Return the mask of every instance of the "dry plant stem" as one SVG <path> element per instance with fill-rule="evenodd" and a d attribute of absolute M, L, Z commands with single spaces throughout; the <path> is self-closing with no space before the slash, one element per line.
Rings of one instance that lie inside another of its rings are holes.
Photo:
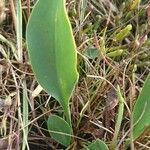
<path fill-rule="evenodd" d="M 22 115 L 21 110 L 21 103 L 20 94 L 19 83 L 17 81 L 15 73 L 13 69 L 13 67 L 11 70 L 14 80 L 16 87 L 16 91 L 17 95 L 16 95 L 18 106 L 18 132 L 17 130 L 18 134 L 17 139 L 17 145 L 16 143 L 17 147 L 16 149 L 19 150 L 20 148 L 20 138 L 21 140 L 20 135 L 20 130 L 21 126 L 22 128 L 23 133 L 25 133 L 24 129 L 25 127 L 23 125 Z M 27 146 L 27 150 L 29 150 L 28 144 Z"/>
<path fill-rule="evenodd" d="M 100 83 L 98 87 L 96 91 L 95 89 L 95 94 L 93 94 L 93 96 L 91 98 L 85 105 L 82 109 L 80 113 L 80 118 L 78 120 L 77 124 L 77 128 L 79 128 L 79 125 L 81 121 L 85 111 L 86 111 L 89 106 L 93 100 L 95 96 L 95 95 L 98 91 L 100 86 L 102 85 Z M 104 81 L 105 81 L 112 86 L 115 90 L 116 91 L 115 85 L 114 87 L 113 84 L 110 83 L 112 82 L 110 82 L 104 78 L 100 76 L 91 75 L 87 75 L 88 78 L 92 78 L 101 79 Z"/>
<path fill-rule="evenodd" d="M 0 3 L 0 25 L 2 23 L 5 18 L 6 14 L 5 13 L 5 4 L 3 0 L 1 0 Z"/>
<path fill-rule="evenodd" d="M 103 54 L 104 50 L 101 49 L 99 45 L 99 41 L 98 41 L 95 31 L 94 34 L 94 39 L 96 47 L 99 51 L 102 58 L 108 66 L 112 67 L 114 70 L 114 68 L 109 62 L 106 58 L 105 54 Z"/>
<path fill-rule="evenodd" d="M 106 24 L 105 29 L 104 27 L 103 37 L 105 37 L 108 25 L 110 21 L 111 13 L 111 9 L 109 9 L 109 12 Z"/>
<path fill-rule="evenodd" d="M 131 93 L 132 91 L 132 93 L 130 101 L 130 105 L 131 111 L 132 113 L 133 104 L 133 100 L 134 98 L 133 93 L 135 93 L 135 69 L 133 69 L 132 76 L 132 83 L 133 81 L 131 89 L 132 87 Z M 131 150 L 134 150 L 134 143 L 133 130 L 133 116 L 131 115 L 130 121 L 131 119 L 130 124 L 131 129 L 130 136 L 130 140 Z M 133 99 L 132 100 L 132 98 L 133 98 Z"/>
<path fill-rule="evenodd" d="M 34 106 L 34 95 L 32 95 L 34 93 L 33 88 L 32 86 L 34 86 L 34 84 L 32 85 L 30 91 L 33 91 L 32 93 L 29 97 L 30 100 L 29 103 L 31 110 L 32 114 L 32 118 L 36 118 L 36 112 Z M 37 121 L 35 121 L 35 126 L 37 126 L 37 129 L 42 136 L 44 137 L 45 136 L 40 129 Z"/>
<path fill-rule="evenodd" d="M 17 37 L 17 44 L 18 58 L 18 59 L 21 64 L 23 60 L 22 45 L 22 5 L 21 0 L 17 0 L 16 2 L 17 14 L 16 12 L 17 16 L 17 31 L 16 29 Z"/>
<path fill-rule="evenodd" d="M 17 130 L 18 134 L 17 138 L 18 136 L 17 140 L 17 144 L 18 150 L 20 148 L 19 144 L 20 142 L 20 138 L 21 138 L 19 134 L 20 134 L 19 129 L 20 131 L 21 122 L 20 118 L 21 120 L 21 116 L 20 103 L 20 92 L 18 88 L 17 90 L 17 94 L 18 108 L 18 132 Z"/>
<path fill-rule="evenodd" d="M 12 18 L 15 30 L 16 32 L 17 30 L 17 26 L 16 22 L 17 24 L 16 14 L 14 2 L 13 0 L 10 0 L 10 4 L 11 8 Z"/>
<path fill-rule="evenodd" d="M 142 147 L 144 148 L 141 150 L 149 150 L 150 148 L 150 147 L 146 145 L 139 142 L 137 142 L 135 143 Z"/>
<path fill-rule="evenodd" d="M 30 15 L 30 0 L 27 0 L 27 14 L 29 18 Z"/>
<path fill-rule="evenodd" d="M 20 140 L 19 142 L 20 138 L 20 133 L 19 135 L 20 131 L 19 133 L 20 127 L 20 115 L 21 117 L 20 110 L 20 95 L 19 88 L 15 74 L 13 69 L 11 69 L 11 70 L 14 80 L 16 87 L 16 94 L 17 92 L 16 97 L 17 101 L 18 113 L 18 124 L 17 125 L 18 129 L 17 134 L 18 132 L 16 143 L 16 147 L 15 145 L 16 149 L 20 149 L 19 146 Z"/>

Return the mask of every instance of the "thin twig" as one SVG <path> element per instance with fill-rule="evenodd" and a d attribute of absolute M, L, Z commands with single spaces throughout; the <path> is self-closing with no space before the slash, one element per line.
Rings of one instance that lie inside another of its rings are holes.
<path fill-rule="evenodd" d="M 17 23 L 16 14 L 14 2 L 13 0 L 10 0 L 10 4 L 11 8 L 12 18 L 15 30 L 16 32 L 17 30 L 17 26 L 16 21 Z"/>

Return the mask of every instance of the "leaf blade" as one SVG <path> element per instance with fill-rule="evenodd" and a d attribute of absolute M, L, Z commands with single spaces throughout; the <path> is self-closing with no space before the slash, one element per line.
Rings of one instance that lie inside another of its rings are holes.
<path fill-rule="evenodd" d="M 76 68 L 77 60 L 77 56 L 75 43 L 70 23 L 67 14 L 65 7 L 65 0 L 58 0 L 60 1 L 52 0 L 39 0 L 36 4 L 31 15 L 27 28 L 27 32 L 26 35 L 29 54 L 33 70 L 38 81 L 44 89 L 56 99 L 60 102 L 66 111 L 69 104 L 69 100 L 72 92 L 74 88 L 74 86 L 78 79 L 78 73 Z"/>
<path fill-rule="evenodd" d="M 135 125 L 133 129 L 133 136 L 134 140 L 138 138 L 146 129 L 146 128 L 150 126 L 150 115 L 149 117 L 150 111 L 150 91 L 149 93 L 150 85 L 150 73 L 145 81 L 144 85 L 140 94 L 137 100 L 132 113 L 133 115 L 133 125 Z"/>
<path fill-rule="evenodd" d="M 58 116 L 54 115 L 50 116 L 47 122 L 48 128 L 51 135 L 56 141 L 64 146 L 68 147 L 70 145 L 71 141 L 72 129 L 67 122 Z"/>
<path fill-rule="evenodd" d="M 106 144 L 102 141 L 98 139 L 96 140 L 92 143 L 86 148 L 82 149 L 84 150 L 88 149 L 89 150 L 108 150 L 108 148 Z"/>

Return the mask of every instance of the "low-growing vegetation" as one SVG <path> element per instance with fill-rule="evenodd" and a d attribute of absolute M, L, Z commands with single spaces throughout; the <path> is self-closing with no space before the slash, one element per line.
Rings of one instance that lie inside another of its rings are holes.
<path fill-rule="evenodd" d="M 30 150 L 34 149 L 47 150 L 45 149 L 90 150 L 143 150 L 150 149 L 150 62 L 150 41 L 149 37 L 150 17 L 150 4 L 148 0 L 110 0 L 21 0 L 14 1 L 12 0 L 5 1 L 1 0 L 0 3 L 0 108 L 1 112 L 0 127 L 0 149 Z"/>

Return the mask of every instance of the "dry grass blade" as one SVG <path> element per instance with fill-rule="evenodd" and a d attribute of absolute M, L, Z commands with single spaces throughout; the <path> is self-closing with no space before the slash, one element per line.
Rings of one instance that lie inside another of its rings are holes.
<path fill-rule="evenodd" d="M 6 16 L 5 11 L 5 4 L 3 0 L 1 0 L 0 3 L 0 24 L 3 22 Z"/>

